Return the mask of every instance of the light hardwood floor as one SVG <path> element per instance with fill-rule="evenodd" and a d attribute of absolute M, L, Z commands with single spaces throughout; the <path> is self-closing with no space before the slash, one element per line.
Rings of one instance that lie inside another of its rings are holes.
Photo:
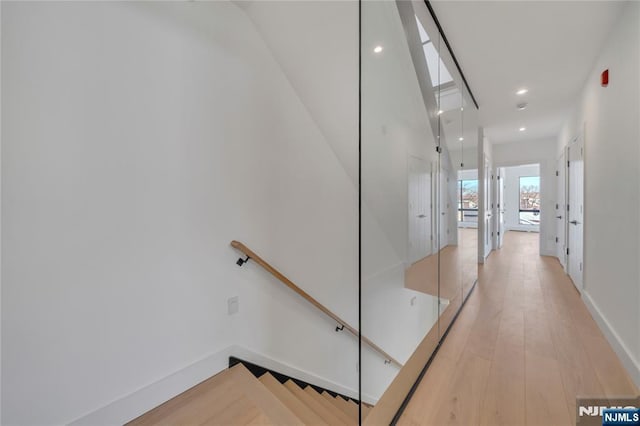
<path fill-rule="evenodd" d="M 538 234 L 510 232 L 505 235 L 504 247 L 490 256 L 487 263 L 480 268 L 478 284 L 399 421 L 400 425 L 575 425 L 575 396 L 636 396 L 638 391 L 594 321 L 569 278 L 564 273 L 556 258 L 538 256 Z"/>

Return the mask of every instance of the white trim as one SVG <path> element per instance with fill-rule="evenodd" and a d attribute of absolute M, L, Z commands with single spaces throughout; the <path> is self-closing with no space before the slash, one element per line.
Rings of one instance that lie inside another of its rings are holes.
<path fill-rule="evenodd" d="M 458 222 L 458 228 L 463 228 L 467 229 L 468 228 L 473 229 L 477 229 L 478 227 L 478 223 L 476 222 Z"/>
<path fill-rule="evenodd" d="M 538 225 L 516 225 L 506 226 L 505 224 L 505 230 L 508 231 L 528 232 L 535 233 L 540 233 L 540 226 Z"/>
<path fill-rule="evenodd" d="M 585 288 L 581 294 L 584 302 L 596 322 L 610 344 L 620 359 L 623 365 L 637 386 L 640 387 L 640 363 L 636 360 L 631 352 L 603 315 Z"/>
<path fill-rule="evenodd" d="M 75 426 L 87 425 L 92 426 L 123 424 L 130 421 L 199 383 L 216 374 L 228 367 L 228 359 L 235 351 L 232 345 L 171 374 L 155 382 L 141 388 L 73 421 L 69 424 Z"/>
<path fill-rule="evenodd" d="M 414 264 L 418 263 L 425 259 L 434 255 L 433 253 L 420 259 L 415 262 L 403 261 L 398 262 L 389 266 L 366 277 L 363 277 L 362 282 L 367 282 L 372 281 L 378 278 L 398 269 L 406 270 Z"/>
<path fill-rule="evenodd" d="M 264 355 L 237 345 L 232 345 L 220 351 L 196 362 L 168 376 L 141 388 L 110 403 L 69 423 L 74 426 L 96 426 L 120 424 L 124 424 L 130 421 L 227 368 L 230 355 L 278 372 L 357 399 L 358 392 L 311 373 L 271 359 Z M 375 404 L 378 400 L 368 395 L 363 395 L 363 400 L 370 404 Z"/>
<path fill-rule="evenodd" d="M 557 254 L 555 250 L 548 250 L 546 249 L 542 250 L 542 248 L 539 254 L 541 255 L 539 256 L 546 256 L 553 257 L 557 259 Z"/>

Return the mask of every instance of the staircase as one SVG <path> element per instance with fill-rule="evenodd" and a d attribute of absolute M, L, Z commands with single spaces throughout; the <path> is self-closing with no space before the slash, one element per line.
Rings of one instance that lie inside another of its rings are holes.
<path fill-rule="evenodd" d="M 258 377 L 254 376 L 241 362 L 188 390 L 128 423 L 133 426 L 152 425 L 329 425 L 358 425 L 358 404 L 352 400 L 348 400 L 338 395 L 334 396 L 326 391 L 319 392 L 310 385 L 302 387 L 289 378 L 283 384 L 270 373 L 266 372 Z M 363 403 L 362 414 L 363 420 L 372 407 Z"/>

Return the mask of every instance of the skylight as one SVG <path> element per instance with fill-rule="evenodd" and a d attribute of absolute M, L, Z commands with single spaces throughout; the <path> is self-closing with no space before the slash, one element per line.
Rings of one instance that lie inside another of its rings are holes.
<path fill-rule="evenodd" d="M 416 21 L 417 23 L 421 41 L 423 44 L 429 41 L 430 41 L 430 39 L 426 31 L 419 20 L 417 16 L 415 16 Z"/>
<path fill-rule="evenodd" d="M 434 45 L 431 41 L 426 31 L 416 15 L 415 16 L 426 60 L 433 87 L 436 87 L 453 81 L 452 77 L 442 60 Z"/>

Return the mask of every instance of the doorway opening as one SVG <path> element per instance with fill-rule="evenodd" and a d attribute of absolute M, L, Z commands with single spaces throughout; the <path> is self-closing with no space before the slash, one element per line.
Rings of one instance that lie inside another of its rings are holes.
<path fill-rule="evenodd" d="M 497 234 L 497 248 L 502 247 L 505 235 L 510 232 L 524 232 L 537 234 L 538 244 L 540 240 L 540 231 L 541 219 L 545 213 L 542 207 L 542 191 L 540 167 L 538 163 L 497 168 L 496 200 L 497 214 L 496 222 Z"/>

